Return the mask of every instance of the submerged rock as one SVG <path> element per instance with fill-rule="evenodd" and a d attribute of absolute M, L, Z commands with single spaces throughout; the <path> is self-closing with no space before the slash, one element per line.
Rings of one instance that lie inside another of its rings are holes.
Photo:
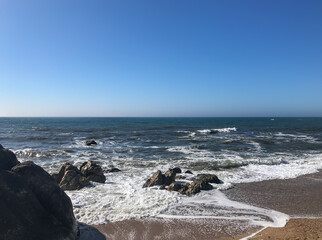
<path fill-rule="evenodd" d="M 17 159 L 14 153 L 11 151 L 7 149 L 3 148 L 3 147 L 0 143 L 0 170 L 9 170 L 16 165 L 20 163 Z"/>
<path fill-rule="evenodd" d="M 17 165 L 10 171 L 0 171 L 0 235 L 2 239 L 10 240 L 37 239 L 43 239 L 54 240 L 58 239 L 75 240 L 77 233 L 77 224 L 73 212 L 71 200 L 48 173 L 39 166 L 29 161 Z"/>
<path fill-rule="evenodd" d="M 85 145 L 89 146 L 93 145 L 97 145 L 97 142 L 94 140 L 87 140 L 85 143 Z"/>
<path fill-rule="evenodd" d="M 112 169 L 108 169 L 107 172 L 120 172 L 121 170 L 117 168 L 110 168 Z"/>

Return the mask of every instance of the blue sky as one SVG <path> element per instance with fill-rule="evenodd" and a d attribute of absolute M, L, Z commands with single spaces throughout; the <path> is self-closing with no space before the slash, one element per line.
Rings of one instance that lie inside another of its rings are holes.
<path fill-rule="evenodd" d="M 322 1 L 269 0 L 217 1 L 164 0 L 160 1 L 106 0 L 85 1 L 81 0 L 27 0 L 1 0 L 0 5 L 0 116 L 223 116 L 322 116 Z"/>

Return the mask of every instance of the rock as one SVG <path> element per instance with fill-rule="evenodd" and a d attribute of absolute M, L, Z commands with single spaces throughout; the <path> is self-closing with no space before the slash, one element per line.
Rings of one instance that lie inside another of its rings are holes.
<path fill-rule="evenodd" d="M 160 186 L 159 190 L 165 190 L 166 188 L 166 186 L 164 184 Z"/>
<path fill-rule="evenodd" d="M 19 164 L 12 168 L 12 172 L 1 171 L 0 176 L 0 201 L 2 202 L 0 205 L 0 235 L 6 239 L 66 239 L 75 240 L 77 233 L 77 223 L 74 216 L 71 200 L 58 185 L 53 177 L 40 167 L 29 161 Z"/>
<path fill-rule="evenodd" d="M 89 182 L 89 181 L 79 173 L 76 171 L 71 170 L 67 170 L 64 175 L 59 185 L 63 190 L 78 190 L 83 188 L 90 183 Z"/>
<path fill-rule="evenodd" d="M 175 182 L 171 183 L 168 187 L 168 190 L 171 191 L 178 191 L 182 188 L 182 184 Z"/>
<path fill-rule="evenodd" d="M 217 175 L 211 174 L 198 174 L 197 177 L 197 179 L 199 179 L 206 182 L 219 184 L 223 182 L 217 178 L 219 177 L 215 176 Z"/>
<path fill-rule="evenodd" d="M 186 179 L 186 176 L 181 175 L 177 175 L 176 178 L 176 180 L 185 179 Z"/>
<path fill-rule="evenodd" d="M 106 179 L 106 178 L 101 167 L 99 165 L 92 161 L 87 161 L 89 162 L 84 162 L 80 168 L 80 170 L 82 174 L 86 179 L 86 180 L 95 182 L 104 183 L 105 183 Z"/>
<path fill-rule="evenodd" d="M 121 170 L 117 168 L 112 168 L 108 170 L 106 171 L 108 172 L 120 172 Z"/>
<path fill-rule="evenodd" d="M 168 170 L 164 175 L 164 184 L 167 186 L 174 182 L 175 181 L 176 173 L 174 170 Z"/>
<path fill-rule="evenodd" d="M 97 142 L 94 140 L 87 140 L 85 143 L 85 145 L 89 146 L 93 145 L 97 145 Z"/>
<path fill-rule="evenodd" d="M 52 178 L 53 176 L 58 184 L 60 183 L 62 179 L 65 174 L 66 171 L 71 170 L 75 171 L 80 174 L 80 171 L 77 169 L 78 168 L 69 163 L 65 163 L 61 165 L 58 173 L 56 174 L 52 174 Z"/>
<path fill-rule="evenodd" d="M 185 194 L 189 186 L 189 183 L 181 183 L 173 182 L 175 183 L 171 183 L 168 187 L 168 190 L 171 191 L 177 191 L 182 194 Z"/>
<path fill-rule="evenodd" d="M 187 174 L 194 174 L 189 170 L 188 170 L 184 172 Z"/>
<path fill-rule="evenodd" d="M 2 147 L 4 146 L 0 145 L 0 170 L 9 170 L 16 165 L 20 163 L 17 159 L 14 153 L 11 151 L 7 149 L 6 149 Z"/>
<path fill-rule="evenodd" d="M 143 188 L 148 187 L 154 186 L 157 185 L 162 185 L 164 182 L 164 176 L 159 169 L 158 171 L 151 176 L 151 178 L 149 178 L 143 186 Z"/>
<path fill-rule="evenodd" d="M 208 183 L 208 182 L 197 179 L 198 180 L 194 180 L 189 186 L 186 192 L 187 195 L 190 196 L 198 193 L 202 190 L 209 190 L 213 189 L 213 186 Z"/>
<path fill-rule="evenodd" d="M 182 173 L 182 170 L 178 167 L 176 167 L 172 169 L 175 173 Z"/>

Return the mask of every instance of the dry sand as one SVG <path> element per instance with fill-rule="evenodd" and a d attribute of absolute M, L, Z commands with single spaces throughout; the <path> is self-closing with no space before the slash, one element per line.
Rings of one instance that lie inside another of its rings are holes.
<path fill-rule="evenodd" d="M 279 180 L 272 180 L 255 183 L 248 183 L 238 184 L 231 190 L 224 191 L 228 198 L 264 208 L 268 208 L 280 211 L 296 218 L 290 220 L 284 228 L 268 228 L 261 232 L 251 239 L 272 239 L 282 239 L 315 240 L 322 239 L 322 172 L 301 176 L 295 179 Z M 241 222 L 235 223 L 230 221 L 216 220 L 168 220 L 147 219 L 143 220 L 130 220 L 94 226 L 107 237 L 105 239 L 135 239 L 139 240 L 148 239 L 196 239 L 200 240 L 215 239 L 239 239 L 249 235 L 259 229 L 258 227 L 247 227 L 245 223 Z"/>

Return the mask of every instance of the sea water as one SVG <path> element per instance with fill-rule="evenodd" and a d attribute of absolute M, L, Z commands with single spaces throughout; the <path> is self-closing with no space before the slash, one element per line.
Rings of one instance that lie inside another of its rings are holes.
<path fill-rule="evenodd" d="M 0 118 L 0 144 L 14 151 L 20 161 L 33 161 L 51 173 L 57 172 L 61 163 L 68 162 L 80 166 L 82 162 L 90 160 L 98 161 L 105 170 L 116 166 L 122 172 L 106 173 L 107 180 L 105 184 L 94 183 L 83 189 L 76 191 L 66 191 L 73 203 L 76 219 L 90 224 L 97 224 L 128 219 L 151 217 L 155 218 L 214 219 L 247 220 L 250 224 L 262 226 L 283 226 L 287 220 L 287 215 L 271 210 L 263 209 L 228 200 L 222 190 L 233 187 L 235 183 L 263 181 L 269 179 L 279 179 L 294 178 L 301 175 L 315 172 L 322 167 L 322 118 L 156 118 Z M 189 178 L 201 173 L 214 173 L 222 180 L 224 184 L 214 184 L 214 190 L 201 192 L 191 198 L 177 193 L 158 189 L 158 187 L 141 188 L 145 181 L 157 170 L 165 171 L 173 167 L 180 167 L 183 171 L 191 170 L 195 175 L 185 174 Z M 94 146 L 85 146 L 84 141 L 94 139 L 98 144 Z"/>

